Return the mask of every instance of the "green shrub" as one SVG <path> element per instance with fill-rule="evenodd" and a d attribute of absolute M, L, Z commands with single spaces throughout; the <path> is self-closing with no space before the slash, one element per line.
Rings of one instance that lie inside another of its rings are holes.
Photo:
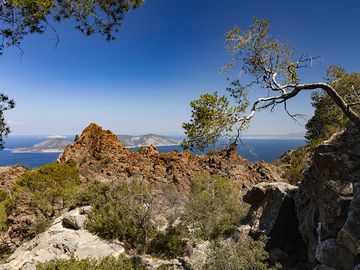
<path fill-rule="evenodd" d="M 51 222 L 50 221 L 49 219 L 43 218 L 44 219 L 39 219 L 34 222 L 36 223 L 31 224 L 27 232 L 27 235 L 25 235 L 29 238 L 32 238 L 39 234 L 43 232 L 49 227 Z"/>
<path fill-rule="evenodd" d="M 57 260 L 53 260 L 45 263 L 41 263 L 36 266 L 36 270 L 146 270 L 145 266 L 141 265 L 136 259 L 127 259 L 123 256 L 119 256 L 118 258 L 111 257 L 107 257 L 101 260 L 91 260 L 87 259 L 79 260 L 72 259 L 70 260 L 65 260 L 61 259 Z"/>
<path fill-rule="evenodd" d="M 154 256 L 162 257 L 170 259 L 178 257 L 183 255 L 185 251 L 187 243 L 184 239 L 186 232 L 184 228 L 178 227 L 168 227 L 165 232 L 160 232 L 152 239 L 149 250 L 151 254 L 156 255 Z"/>
<path fill-rule="evenodd" d="M 187 226 L 192 229 L 195 237 L 206 240 L 211 239 L 215 239 L 223 235 L 231 233 L 240 223 L 245 215 L 246 207 L 240 203 L 237 190 L 229 179 L 224 178 L 217 175 L 202 174 L 196 178 L 194 183 L 191 188 L 185 207 L 184 213 L 182 219 Z"/>
<path fill-rule="evenodd" d="M 204 270 L 262 270 L 273 269 L 264 262 L 269 258 L 268 253 L 264 250 L 265 244 L 264 242 L 260 240 L 256 241 L 249 237 L 236 241 L 231 241 L 229 240 L 223 243 L 215 243 L 212 247 L 205 264 L 202 268 Z"/>
<path fill-rule="evenodd" d="M 97 160 L 98 161 L 102 159 L 102 155 L 98 152 L 95 152 L 93 156 L 95 160 Z"/>
<path fill-rule="evenodd" d="M 7 228 L 7 218 L 11 211 L 13 207 L 13 203 L 7 191 L 0 190 L 0 231 L 5 231 Z"/>
<path fill-rule="evenodd" d="M 55 211 L 61 209 L 66 206 L 67 200 L 69 200 L 74 192 L 79 188 L 80 182 L 78 170 L 74 161 L 70 161 L 66 163 L 54 163 L 46 165 L 37 169 L 34 169 L 23 174 L 15 183 L 11 191 L 15 206 L 19 204 L 27 205 L 30 209 L 39 210 L 47 217 L 52 217 L 55 213 Z"/>
<path fill-rule="evenodd" d="M 124 242 L 128 247 L 143 250 L 147 245 L 151 236 L 154 232 L 155 225 L 151 220 L 153 216 L 154 200 L 151 188 L 144 180 L 131 178 L 126 180 L 105 184 L 96 183 L 96 190 L 91 191 L 90 194 L 93 194 L 89 200 L 94 209 L 90 215 L 87 224 L 87 229 L 105 239 L 117 239 Z M 93 186 L 90 190 L 95 188 Z"/>

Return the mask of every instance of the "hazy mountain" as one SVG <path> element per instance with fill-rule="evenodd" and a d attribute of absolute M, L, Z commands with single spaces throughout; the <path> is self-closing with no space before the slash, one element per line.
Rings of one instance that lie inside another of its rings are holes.
<path fill-rule="evenodd" d="M 52 138 L 47 140 L 46 140 L 35 145 L 31 147 L 15 148 L 11 151 L 16 152 L 62 152 L 66 146 L 72 143 L 73 142 L 68 140 L 65 138 Z"/>
<path fill-rule="evenodd" d="M 273 134 L 269 135 L 265 134 L 246 134 L 242 137 L 245 139 L 304 139 L 305 137 L 305 133 L 303 132 L 298 132 L 298 133 L 280 134 Z"/>
<path fill-rule="evenodd" d="M 122 143 L 127 147 L 131 148 L 133 147 L 148 146 L 152 145 L 161 146 L 178 145 L 179 141 L 175 140 L 175 139 L 164 136 L 152 134 L 148 134 L 144 135 L 135 136 L 127 135 L 117 135 L 117 136 Z"/>

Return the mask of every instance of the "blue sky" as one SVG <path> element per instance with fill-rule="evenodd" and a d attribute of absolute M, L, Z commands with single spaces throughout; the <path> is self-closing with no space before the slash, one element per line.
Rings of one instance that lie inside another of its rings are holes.
<path fill-rule="evenodd" d="M 218 71 L 227 61 L 223 44 L 224 33 L 236 25 L 245 28 L 249 26 L 253 17 L 269 19 L 274 35 L 292 42 L 299 54 L 321 55 L 324 61 L 305 73 L 302 82 L 318 81 L 323 78 L 327 67 L 332 64 L 343 66 L 349 71 L 360 71 L 360 37 L 359 33 L 360 1 L 352 0 L 335 1 L 323 0 L 301 1 L 279 0 L 270 1 L 260 0 L 245 1 L 235 0 L 146 0 L 144 7 L 126 14 L 122 28 L 115 42 L 108 43 L 98 36 L 86 37 L 74 30 L 70 23 L 61 23 L 57 28 L 61 41 L 55 50 L 52 32 L 26 37 L 22 45 L 24 52 L 22 58 L 16 48 L 7 49 L 0 59 L 0 90 L 15 98 L 18 106 L 6 115 L 14 134 L 78 134 L 89 122 L 95 122 L 118 133 L 127 134 L 153 133 L 175 135 L 182 134 L 181 123 L 189 120 L 190 114 L 189 102 L 204 92 L 217 90 L 222 91 L 226 86 L 226 75 Z M 280 108 L 273 113 L 262 112 L 255 116 L 249 134 L 282 134 L 303 131 L 304 127 L 295 123 Z M 290 110 L 311 116 L 313 112 L 310 103 L 309 94 L 303 94 L 290 103 Z"/>

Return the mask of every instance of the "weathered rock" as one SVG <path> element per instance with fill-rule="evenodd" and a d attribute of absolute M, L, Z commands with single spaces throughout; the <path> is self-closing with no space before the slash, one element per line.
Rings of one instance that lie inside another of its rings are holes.
<path fill-rule="evenodd" d="M 103 240 L 82 228 L 75 230 L 64 225 L 64 218 L 70 216 L 77 220 L 82 220 L 81 216 L 86 218 L 85 209 L 80 208 L 69 212 L 61 216 L 54 221 L 51 227 L 31 240 L 22 244 L 9 258 L 6 264 L 2 266 L 4 270 L 27 269 L 33 269 L 37 263 L 48 261 L 54 259 L 68 259 L 73 258 L 77 259 L 94 258 L 102 258 L 108 256 L 117 256 L 124 252 L 124 249 L 121 244 L 116 242 L 110 243 Z"/>
<path fill-rule="evenodd" d="M 313 154 L 311 164 L 306 170 L 303 181 L 295 197 L 296 210 L 299 222 L 299 230 L 308 247 L 308 255 L 310 262 L 315 262 L 315 252 L 319 243 L 329 239 L 335 239 L 339 236 L 338 241 L 351 250 L 355 254 L 357 254 L 359 235 L 353 225 L 358 223 L 354 215 L 350 215 L 350 204 L 352 209 L 357 212 L 359 200 L 353 200 L 353 195 L 354 183 L 360 182 L 360 140 L 359 131 L 354 128 L 349 129 L 335 134 L 328 140 L 316 148 Z"/>
<path fill-rule="evenodd" d="M 265 234 L 269 239 L 265 248 L 270 252 L 272 263 L 278 261 L 282 263 L 293 264 L 303 263 L 306 259 L 306 246 L 301 237 L 298 231 L 298 224 L 293 198 L 298 188 L 289 184 L 288 183 L 260 183 L 253 187 L 253 189 L 247 192 L 243 199 L 246 202 L 251 204 L 251 206 L 246 219 L 246 223 L 251 226 L 250 233 L 253 237 L 258 237 Z M 246 228 L 242 226 L 242 234 Z"/>
<path fill-rule="evenodd" d="M 86 214 L 90 214 L 92 207 L 90 206 L 86 206 L 88 207 L 77 208 L 66 213 L 63 218 L 62 220 L 63 224 L 65 227 L 77 230 L 79 229 L 83 229 L 87 218 Z"/>
<path fill-rule="evenodd" d="M 325 265 L 336 269 L 347 270 L 351 270 L 355 267 L 355 263 L 356 259 L 354 255 L 349 252 L 350 251 L 340 244 L 334 239 L 329 239 L 325 241 L 318 244 L 316 249 L 315 256 L 320 263 Z"/>
<path fill-rule="evenodd" d="M 200 270 L 206 262 L 210 246 L 210 241 L 206 241 L 202 243 L 194 243 L 194 245 L 190 247 L 189 247 L 187 256 L 185 256 L 180 259 L 185 269 L 187 269 Z"/>
<path fill-rule="evenodd" d="M 360 217 L 355 214 L 354 212 L 350 212 L 350 213 L 344 225 L 341 229 L 339 233 L 337 238 L 339 242 L 349 249 L 354 255 L 359 255 L 360 253 Z"/>
<path fill-rule="evenodd" d="M 243 201 L 252 205 L 248 215 L 249 223 L 252 227 L 252 231 L 267 235 L 269 235 L 272 230 L 277 219 L 279 215 L 280 210 L 283 205 L 285 199 L 290 198 L 294 195 L 297 190 L 297 187 L 286 183 L 259 183 L 246 193 L 243 199 Z"/>

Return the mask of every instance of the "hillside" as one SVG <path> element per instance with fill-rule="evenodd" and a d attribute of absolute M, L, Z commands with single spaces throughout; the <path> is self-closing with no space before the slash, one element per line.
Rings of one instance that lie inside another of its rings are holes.
<path fill-rule="evenodd" d="M 99 263 L 121 265 L 112 269 L 126 269 L 122 265 L 136 262 L 140 264 L 132 269 L 220 270 L 228 260 L 241 266 L 232 269 L 273 269 L 271 265 L 281 265 L 282 269 L 316 270 L 325 269 L 358 270 L 360 261 L 359 210 L 359 163 L 360 139 L 357 130 L 352 128 L 339 132 L 315 148 L 306 165 L 300 186 L 289 185 L 281 176 L 282 164 L 277 167 L 263 162 L 253 163 L 241 157 L 232 149 L 217 152 L 212 155 L 194 155 L 187 151 L 180 152 L 159 153 L 155 146 L 141 148 L 133 153 L 121 143 L 115 134 L 95 124 L 90 124 L 73 144 L 66 147 L 58 162 L 25 172 L 18 180 L 6 179 L 2 186 L 2 197 L 0 204 L 5 209 L 0 220 L 0 249 L 10 256 L 1 269 L 35 269 L 39 263 L 44 262 L 46 266 L 37 269 L 73 269 L 83 259 L 99 259 Z M 49 267 L 47 260 L 64 258 L 55 262 L 57 266 Z M 118 261 L 106 261 L 109 255 L 118 257 Z"/>

